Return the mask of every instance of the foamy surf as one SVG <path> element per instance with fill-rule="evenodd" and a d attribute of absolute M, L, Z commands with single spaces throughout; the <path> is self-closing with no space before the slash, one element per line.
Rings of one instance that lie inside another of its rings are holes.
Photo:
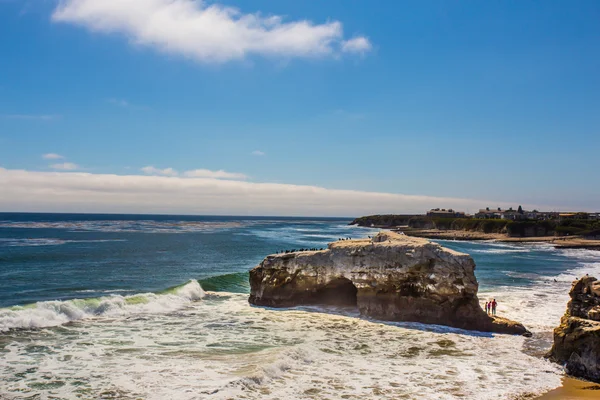
<path fill-rule="evenodd" d="M 480 291 L 479 298 L 481 303 L 495 298 L 500 300 L 499 307 L 499 312 L 506 317 L 519 321 L 526 325 L 531 331 L 540 333 L 550 332 L 560 323 L 560 319 L 564 313 L 569 299 L 569 292 L 572 282 L 586 275 L 595 276 L 600 276 L 600 251 L 588 250 L 558 250 L 559 253 L 572 259 L 572 267 L 557 275 L 550 275 L 544 276 L 532 273 L 520 273 L 512 271 L 505 271 L 506 275 L 512 277 L 529 279 L 535 283 L 527 287 L 517 286 L 502 286 L 489 290 Z M 590 262 L 596 260 L 599 262 Z"/>
<path fill-rule="evenodd" d="M 490 400 L 546 391 L 560 385 L 560 368 L 540 358 L 532 357 L 521 351 L 525 338 L 502 335 L 492 336 L 440 329 L 436 331 L 422 330 L 418 325 L 402 326 L 352 317 L 298 309 L 276 310 L 250 306 L 244 294 L 221 293 L 186 307 L 175 313 L 151 314 L 143 318 L 119 319 L 96 319 L 62 328 L 56 332 L 31 331 L 27 337 L 15 334 L 4 349 L 0 372 L 5 379 L 4 390 L 26 396 L 41 392 L 59 398 L 96 398 L 101 397 L 159 399 L 171 398 L 184 399 L 212 398 L 280 399 L 285 398 L 322 399 L 356 398 L 367 399 L 394 398 L 444 399 L 471 398 Z"/>
<path fill-rule="evenodd" d="M 2 304 L 9 306 L 69 296 L 103 296 L 92 299 L 41 302 L 22 307 L 0 310 L 0 315 L 13 318 L 0 321 L 7 326 L 0 334 L 0 398 L 58 398 L 231 399 L 274 399 L 291 398 L 316 399 L 360 398 L 367 400 L 385 398 L 426 399 L 496 399 L 529 398 L 560 385 L 562 369 L 542 358 L 566 305 L 571 279 L 597 270 L 600 253 L 581 250 L 555 250 L 552 245 L 445 241 L 444 245 L 475 257 L 481 302 L 492 296 L 499 300 L 499 314 L 521 322 L 534 332 L 534 338 L 495 335 L 413 323 L 388 323 L 360 318 L 357 311 L 306 306 L 277 311 L 248 305 L 248 271 L 267 253 L 283 249 L 326 246 L 326 241 L 340 237 L 364 237 L 378 231 L 346 226 L 337 221 L 225 220 L 226 224 L 178 223 L 163 221 L 120 221 L 115 217 L 113 221 L 76 221 L 31 227 L 31 234 L 10 232 L 9 239 L 0 245 L 0 280 L 8 279 Z M 160 293 L 144 293 L 177 275 L 201 279 Z M 36 243 L 23 235 L 68 241 L 63 245 L 30 246 Z M 54 270 L 61 275 L 60 285 L 44 282 Z M 127 244 L 106 242 L 95 244 L 89 240 L 127 239 Z M 29 288 L 18 287 L 25 280 L 42 283 Z M 202 288 L 211 292 L 201 302 Z M 94 290 L 82 283 L 94 280 Z M 117 292 L 137 286 L 134 292 Z"/>
<path fill-rule="evenodd" d="M 169 289 L 160 293 L 146 293 L 127 296 L 115 295 L 97 298 L 77 299 L 62 301 L 45 301 L 23 306 L 17 306 L 6 309 L 0 309 L 0 332 L 16 329 L 32 329 L 59 326 L 70 322 L 103 317 L 108 318 L 121 317 L 139 314 L 149 314 L 170 312 L 175 311 L 187 305 L 204 297 L 205 292 L 196 280 L 192 280 L 185 284 Z"/>

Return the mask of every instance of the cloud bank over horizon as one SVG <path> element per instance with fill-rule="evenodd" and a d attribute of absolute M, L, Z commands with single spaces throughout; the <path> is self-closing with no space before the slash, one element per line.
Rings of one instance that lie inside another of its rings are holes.
<path fill-rule="evenodd" d="M 93 32 L 124 35 L 132 44 L 152 47 L 167 53 L 180 55 L 204 63 L 222 63 L 243 59 L 250 55 L 283 58 L 310 58 L 337 57 L 345 53 L 364 54 L 372 49 L 370 41 L 365 36 L 356 36 L 345 40 L 342 23 L 336 20 L 318 24 L 308 20 L 286 21 L 281 16 L 256 13 L 242 13 L 239 9 L 215 3 L 199 0 L 61 0 L 51 16 L 53 21 L 81 26 Z"/>
<path fill-rule="evenodd" d="M 487 206 L 514 207 L 514 204 L 493 201 L 346 190 L 329 189 L 315 186 L 271 183 L 262 183 L 218 178 L 205 173 L 208 177 L 189 177 L 101 174 L 74 172 L 43 172 L 0 168 L 0 211 L 44 212 L 128 213 L 247 215 L 288 216 L 318 216 L 347 217 L 374 214 L 399 213 L 423 213 L 430 208 L 443 207 L 471 211 Z M 528 208 L 549 208 L 544 206 L 522 204 Z"/>

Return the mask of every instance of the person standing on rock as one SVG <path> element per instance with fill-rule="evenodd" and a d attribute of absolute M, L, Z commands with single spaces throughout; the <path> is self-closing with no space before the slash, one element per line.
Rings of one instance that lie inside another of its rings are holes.
<path fill-rule="evenodd" d="M 496 313 L 497 303 L 495 299 L 494 298 L 491 304 L 492 310 L 492 315 L 494 315 L 495 317 Z"/>
<path fill-rule="evenodd" d="M 485 308 L 484 308 L 487 314 L 489 314 L 489 302 L 486 301 L 485 306 Z"/>

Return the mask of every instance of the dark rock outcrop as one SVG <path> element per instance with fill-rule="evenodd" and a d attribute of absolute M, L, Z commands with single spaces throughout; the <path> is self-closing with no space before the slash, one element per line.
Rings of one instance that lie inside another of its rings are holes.
<path fill-rule="evenodd" d="M 554 330 L 554 343 L 549 356 L 553 360 L 565 365 L 567 373 L 574 376 L 600 382 L 600 281 L 593 277 L 586 277 L 574 282 L 570 292 L 571 299 L 567 306 L 567 310 L 561 320 L 561 325 Z"/>
<path fill-rule="evenodd" d="M 327 304 L 356 306 L 362 315 L 383 320 L 416 322 L 445 325 L 464 329 L 512 334 L 529 334 L 523 325 L 506 319 L 489 317 L 482 309 L 477 298 L 478 284 L 474 274 L 475 263 L 469 255 L 453 251 L 424 239 L 388 232 L 379 234 L 372 239 L 350 240 L 331 243 L 326 250 L 270 255 L 250 272 L 251 293 L 249 300 L 251 304 L 274 307 L 286 307 L 311 304 Z"/>

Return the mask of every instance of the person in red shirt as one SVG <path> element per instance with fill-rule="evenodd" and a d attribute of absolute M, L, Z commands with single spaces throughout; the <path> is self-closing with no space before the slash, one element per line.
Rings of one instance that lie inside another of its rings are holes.
<path fill-rule="evenodd" d="M 495 317 L 496 313 L 497 303 L 495 299 L 494 298 L 491 304 L 492 310 L 492 315 L 494 315 Z"/>

